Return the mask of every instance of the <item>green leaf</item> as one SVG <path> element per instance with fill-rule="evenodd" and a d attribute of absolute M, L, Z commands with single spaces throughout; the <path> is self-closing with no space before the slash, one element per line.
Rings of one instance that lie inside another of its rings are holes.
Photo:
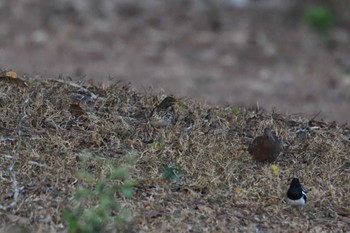
<path fill-rule="evenodd" d="M 98 181 L 95 187 L 95 191 L 96 190 L 98 194 L 103 194 L 105 191 L 105 186 L 106 186 L 105 182 L 103 182 L 99 181 L 99 183 Z"/>
<path fill-rule="evenodd" d="M 316 6 L 318 7 L 312 7 L 306 10 L 305 15 L 305 19 L 308 24 L 316 30 L 321 33 L 328 33 L 328 32 L 335 24 L 335 17 L 333 13 L 328 8 L 320 6 Z"/>
<path fill-rule="evenodd" d="M 66 222 L 67 222 L 68 230 L 69 233 L 73 233 L 78 231 L 78 221 L 77 216 L 70 210 L 68 209 L 63 211 L 62 215 Z"/>
<path fill-rule="evenodd" d="M 121 190 L 122 192 L 125 197 L 131 198 L 133 194 L 133 182 L 130 180 L 128 180 L 122 185 Z"/>
<path fill-rule="evenodd" d="M 233 114 L 237 116 L 240 112 L 240 108 L 238 107 L 233 107 L 231 108 L 232 114 Z"/>
<path fill-rule="evenodd" d="M 158 151 L 162 149 L 163 149 L 164 145 L 157 142 L 154 142 L 147 145 L 152 148 L 153 148 Z"/>
<path fill-rule="evenodd" d="M 129 179 L 130 176 L 127 168 L 119 166 L 117 168 L 113 169 L 112 173 L 111 175 L 112 179 L 117 179 L 122 180 Z"/>
<path fill-rule="evenodd" d="M 94 181 L 94 177 L 89 173 L 85 171 L 79 171 L 76 176 L 81 180 L 85 181 L 86 182 L 92 183 Z"/>
<path fill-rule="evenodd" d="M 108 210 L 115 206 L 116 206 L 116 201 L 113 199 L 109 197 L 104 197 L 100 198 L 100 203 L 101 203 L 100 205 L 103 210 Z"/>
<path fill-rule="evenodd" d="M 79 189 L 75 192 L 74 197 L 77 200 L 79 200 L 83 198 L 87 198 L 92 197 L 94 193 L 90 190 L 83 188 L 81 189 Z"/>

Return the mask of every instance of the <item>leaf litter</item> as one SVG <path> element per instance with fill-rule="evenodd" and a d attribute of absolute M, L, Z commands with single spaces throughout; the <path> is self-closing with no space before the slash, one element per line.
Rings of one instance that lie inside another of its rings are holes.
<path fill-rule="evenodd" d="M 7 80 L 18 79 L 13 73 L 2 72 L 0 91 L 1 120 L 0 125 L 0 175 L 0 224 L 4 233 L 12 226 L 21 226 L 33 232 L 47 231 L 54 232 L 65 232 L 66 226 L 61 214 L 70 204 L 71 198 L 79 187 L 93 185 L 94 179 L 77 179 L 77 169 L 82 169 L 97 178 L 105 176 L 110 170 L 110 161 L 123 165 L 131 152 L 136 154 L 135 163 L 131 167 L 132 177 L 137 183 L 133 188 L 133 196 L 129 199 L 116 194 L 115 198 L 124 206 L 131 209 L 133 217 L 132 225 L 135 232 L 222 232 L 255 231 L 283 232 L 308 231 L 345 231 L 350 229 L 350 173 L 348 168 L 350 148 L 350 126 L 305 117 L 300 115 L 285 115 L 274 112 L 269 113 L 260 108 L 250 109 L 235 107 L 214 107 L 185 98 L 178 98 L 179 103 L 176 107 L 176 124 L 166 129 L 155 129 L 146 121 L 154 106 L 165 97 L 164 93 L 155 94 L 134 92 L 131 87 L 118 83 L 108 86 L 89 86 L 64 80 L 51 80 L 41 81 L 29 79 L 13 82 Z M 254 137 L 262 133 L 266 127 L 272 127 L 282 141 L 283 151 L 273 164 L 259 164 L 253 161 L 247 150 Z M 285 196 L 290 180 L 296 175 L 308 191 L 308 204 L 301 209 L 294 209 L 287 204 Z M 89 153 L 88 163 L 82 164 L 82 155 Z"/>

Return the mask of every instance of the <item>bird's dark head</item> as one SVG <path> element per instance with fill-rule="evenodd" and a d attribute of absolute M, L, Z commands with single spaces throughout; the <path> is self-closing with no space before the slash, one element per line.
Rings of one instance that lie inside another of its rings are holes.
<path fill-rule="evenodd" d="M 269 140 L 273 141 L 274 143 L 275 141 L 276 146 L 280 146 L 280 142 L 277 136 L 272 132 L 272 128 L 270 127 L 268 127 L 264 129 L 264 135 L 269 138 Z"/>
<path fill-rule="evenodd" d="M 291 187 L 301 187 L 300 183 L 298 178 L 293 178 L 291 183 Z"/>
<path fill-rule="evenodd" d="M 158 106 L 160 108 L 168 108 L 168 107 L 173 105 L 177 102 L 175 98 L 170 96 L 169 96 L 164 99 L 163 100 Z"/>

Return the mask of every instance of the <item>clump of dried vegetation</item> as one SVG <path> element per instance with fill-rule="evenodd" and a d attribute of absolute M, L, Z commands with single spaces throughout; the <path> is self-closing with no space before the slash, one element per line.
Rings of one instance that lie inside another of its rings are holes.
<path fill-rule="evenodd" d="M 27 229 L 31 232 L 60 232 L 64 231 L 79 232 L 79 228 L 66 228 L 70 224 L 82 225 L 99 217 L 95 231 L 178 232 L 204 232 L 267 231 L 271 232 L 320 231 L 345 231 L 350 229 L 350 127 L 296 116 L 286 116 L 275 112 L 267 113 L 260 109 L 226 108 L 212 107 L 187 99 L 179 99 L 176 106 L 177 114 L 176 123 L 168 128 L 153 128 L 147 121 L 147 116 L 165 95 L 140 94 L 121 84 L 102 86 L 86 86 L 65 80 L 51 80 L 41 81 L 29 79 L 24 82 L 13 81 L 14 77 L 1 73 L 0 97 L 1 115 L 0 121 L 1 163 L 0 223 L 4 232 Z M 263 132 L 265 127 L 271 127 L 283 143 L 283 151 L 274 164 L 257 164 L 246 151 L 252 139 Z M 290 181 L 293 176 L 298 176 L 308 193 L 308 204 L 298 209 L 288 206 L 285 196 Z M 84 214 L 84 210 L 92 211 L 87 219 L 80 219 Z"/>

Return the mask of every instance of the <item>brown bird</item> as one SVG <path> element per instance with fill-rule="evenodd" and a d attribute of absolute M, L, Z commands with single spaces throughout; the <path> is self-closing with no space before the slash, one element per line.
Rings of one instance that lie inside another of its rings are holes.
<path fill-rule="evenodd" d="M 270 163 L 274 162 L 282 150 L 281 142 L 280 141 L 277 136 L 276 136 L 272 133 L 271 128 L 265 128 L 264 133 L 265 134 L 257 137 L 256 137 L 248 148 L 248 152 L 252 155 L 254 160 L 258 162 L 270 162 Z"/>
<path fill-rule="evenodd" d="M 150 122 L 153 126 L 158 127 L 167 127 L 175 121 L 175 113 L 174 104 L 176 103 L 176 99 L 173 97 L 166 97 L 165 99 L 153 109 L 150 115 Z"/>

